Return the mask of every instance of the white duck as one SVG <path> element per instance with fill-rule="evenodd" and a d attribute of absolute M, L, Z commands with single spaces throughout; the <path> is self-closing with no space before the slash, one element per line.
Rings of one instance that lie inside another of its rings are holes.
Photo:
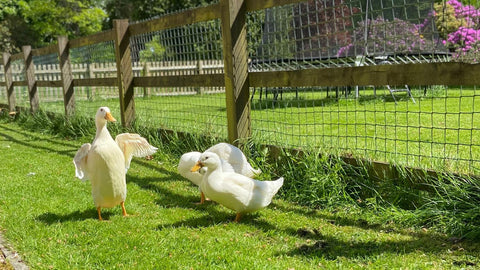
<path fill-rule="evenodd" d="M 217 154 L 210 152 L 204 152 L 197 163 L 191 170 L 193 172 L 198 170 L 203 167 L 208 168 L 200 185 L 201 189 L 207 197 L 215 201 L 236 212 L 235 222 L 239 221 L 242 214 L 255 211 L 265 207 L 269 205 L 274 195 L 278 192 L 284 181 L 282 177 L 274 181 L 259 181 L 234 172 L 224 172 L 221 165 L 221 160 Z"/>
<path fill-rule="evenodd" d="M 107 121 L 116 122 L 115 118 L 112 116 L 108 107 L 100 107 L 95 115 L 96 133 L 95 138 L 92 143 L 83 144 L 76 154 L 73 160 L 76 171 L 76 177 L 84 181 L 90 178 L 92 187 L 92 195 L 98 214 L 99 220 L 103 220 L 101 214 L 101 208 L 110 208 L 120 204 L 122 208 L 123 216 L 127 216 L 124 204 L 126 197 L 126 174 L 131 162 L 132 156 L 141 157 L 147 156 L 155 153 L 157 149 L 149 144 L 144 138 L 137 134 L 124 133 L 117 135 L 115 142 L 107 129 Z"/>
<path fill-rule="evenodd" d="M 197 162 L 199 160 L 202 153 L 194 151 L 192 152 L 188 152 L 182 155 L 179 162 L 177 169 L 180 174 L 181 175 L 189 180 L 193 183 L 198 186 L 201 194 L 200 202 L 197 204 L 203 204 L 205 201 L 205 195 L 201 190 L 200 185 L 202 181 L 203 176 L 208 168 L 202 168 L 195 172 L 191 172 L 191 169 Z M 232 172 L 234 171 L 231 165 L 225 161 L 222 160 L 222 167 L 224 171 L 228 171 Z"/>
<path fill-rule="evenodd" d="M 226 161 L 233 167 L 234 171 L 238 173 L 249 177 L 253 177 L 261 173 L 261 169 L 254 169 L 248 161 L 246 157 L 242 151 L 238 148 L 233 145 L 226 143 L 218 143 L 205 151 L 205 152 L 209 151 L 215 153 L 222 159 Z"/>

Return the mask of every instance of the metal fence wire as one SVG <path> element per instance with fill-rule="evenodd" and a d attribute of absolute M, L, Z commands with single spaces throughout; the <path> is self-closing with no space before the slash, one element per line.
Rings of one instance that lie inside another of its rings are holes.
<path fill-rule="evenodd" d="M 390 162 L 418 167 L 478 173 L 479 158 L 478 147 L 478 106 L 474 104 L 478 97 L 476 86 L 408 85 L 356 86 L 334 85 L 327 87 L 290 88 L 283 87 L 251 89 L 253 137 L 265 143 L 307 149 L 319 149 L 323 152 Z M 360 1 L 325 0 L 307 2 L 277 7 L 248 14 L 250 72 L 355 66 L 455 61 L 476 62 L 478 50 L 464 46 L 471 39 L 478 40 L 479 36 L 466 27 L 478 27 L 479 8 L 452 0 L 437 4 L 432 1 L 405 0 L 379 1 L 372 0 Z M 448 17 L 456 13 L 456 19 L 465 23 L 466 28 L 460 28 L 458 33 L 447 29 L 452 22 Z M 455 34 L 467 36 L 455 43 Z"/>
<path fill-rule="evenodd" d="M 250 87 L 252 139 L 260 143 L 305 149 L 398 164 L 439 170 L 478 174 L 480 166 L 480 94 L 475 85 L 337 85 L 302 87 Z M 431 0 L 310 0 L 247 13 L 248 72 L 313 69 L 458 61 L 478 64 L 480 32 L 480 3 L 452 0 L 439 2 Z M 133 36 L 130 38 L 133 73 L 137 77 L 223 73 L 222 29 L 220 20 L 216 19 Z M 136 120 L 141 125 L 224 138 L 228 138 L 225 87 L 136 87 L 134 91 Z M 113 41 L 71 49 L 73 78 L 116 78 L 115 50 Z M 75 87 L 76 114 L 92 116 L 99 106 L 109 106 L 116 115 L 120 111 L 117 87 Z M 59 80 L 58 58 L 49 55 L 35 59 L 37 80 Z M 63 112 L 62 88 L 44 88 L 40 94 L 41 107 L 52 111 Z M 15 93 L 18 105 L 28 107 L 28 94 L 25 87 L 15 86 Z M 13 62 L 14 81 L 22 81 L 25 68 L 21 60 Z M 0 103 L 6 103 L 5 88 L 1 87 Z M 5 79 L 0 73 L 0 82 Z"/>
<path fill-rule="evenodd" d="M 213 20 L 160 31 L 153 32 L 131 37 L 132 51 L 132 57 L 138 70 L 137 75 L 142 76 L 186 75 L 205 74 L 223 74 L 223 59 L 220 20 Z M 143 88 L 136 87 L 135 91 L 136 113 L 138 122 L 182 132 L 191 132 L 223 138 L 227 138 L 227 120 L 225 112 L 225 87 L 191 87 Z"/>

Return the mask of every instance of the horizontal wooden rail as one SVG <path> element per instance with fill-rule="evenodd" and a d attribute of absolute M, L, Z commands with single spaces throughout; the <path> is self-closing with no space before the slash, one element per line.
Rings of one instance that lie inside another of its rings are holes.
<path fill-rule="evenodd" d="M 270 8 L 281 6 L 289 4 L 293 4 L 297 3 L 306 2 L 305 0 L 246 0 L 246 8 L 248 12 L 255 11 Z"/>
<path fill-rule="evenodd" d="M 419 85 L 476 85 L 480 84 L 480 76 L 475 75 L 480 73 L 480 64 L 470 64 L 454 62 L 447 63 L 430 63 L 414 64 L 392 65 L 384 65 L 357 67 L 326 68 L 322 69 L 310 69 L 290 71 L 249 72 L 249 78 L 250 86 L 255 87 L 296 87 L 319 86 L 344 86 L 367 85 L 400 85 L 404 84 Z"/>
<path fill-rule="evenodd" d="M 32 55 L 35 56 L 49 55 L 50 54 L 58 53 L 58 51 L 57 44 L 53 44 L 48 46 L 32 50 Z"/>
<path fill-rule="evenodd" d="M 58 80 L 56 81 L 36 81 L 37 88 L 38 87 L 62 87 L 62 81 Z"/>
<path fill-rule="evenodd" d="M 118 85 L 116 76 L 113 78 L 102 78 L 82 79 L 74 79 L 73 82 L 74 86 L 78 87 L 85 86 L 116 86 Z"/>
<path fill-rule="evenodd" d="M 447 63 L 431 63 L 353 67 L 310 69 L 290 71 L 262 71 L 249 73 L 249 83 L 251 87 L 294 87 L 376 85 L 401 85 L 405 84 L 416 85 L 480 85 L 480 76 L 474 76 L 480 73 L 480 64 L 470 64 L 454 62 Z M 135 87 L 220 87 L 225 86 L 224 73 L 216 74 L 180 75 L 149 76 L 135 77 L 133 83 Z M 116 77 L 106 78 L 74 79 L 74 86 L 117 86 Z M 60 81 L 47 81 L 37 80 L 37 87 L 61 87 Z M 13 86 L 26 86 L 26 81 L 13 81 Z M 5 82 L 0 82 L 0 86 L 6 86 Z"/>
<path fill-rule="evenodd" d="M 70 48 L 75 48 L 80 47 L 87 46 L 104 42 L 112 41 L 114 38 L 114 34 L 113 30 L 110 30 L 98 33 L 88 36 L 70 40 L 69 43 Z"/>
<path fill-rule="evenodd" d="M 204 74 L 202 75 L 180 75 L 170 76 L 148 77 L 134 77 L 133 83 L 135 87 L 189 87 L 187 86 L 196 87 L 220 87 L 225 86 L 224 74 Z"/>
<path fill-rule="evenodd" d="M 19 60 L 23 60 L 24 55 L 22 54 L 24 53 L 19 53 L 15 54 L 10 57 L 10 61 L 13 62 Z"/>
<path fill-rule="evenodd" d="M 29 85 L 27 83 L 27 81 L 13 81 L 12 83 L 14 87 L 25 86 Z"/>
<path fill-rule="evenodd" d="M 190 24 L 212 20 L 219 18 L 221 14 L 221 9 L 219 4 L 215 4 L 207 6 L 188 10 L 181 13 L 176 13 L 163 16 L 159 18 L 143 22 L 136 23 L 130 24 L 129 29 L 131 35 L 138 35 L 146 33 L 151 32 L 173 28 L 183 26 Z"/>

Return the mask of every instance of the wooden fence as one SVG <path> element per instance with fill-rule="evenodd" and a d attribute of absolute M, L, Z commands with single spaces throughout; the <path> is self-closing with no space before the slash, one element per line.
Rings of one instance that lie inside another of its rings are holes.
<path fill-rule="evenodd" d="M 122 125 L 129 126 L 135 118 L 134 87 L 221 87 L 225 89 L 228 126 L 228 141 L 233 142 L 251 136 L 249 87 L 293 87 L 371 85 L 480 85 L 480 66 L 475 64 L 457 63 L 430 63 L 328 68 L 320 69 L 307 69 L 287 71 L 249 72 L 246 31 L 246 14 L 250 12 L 305 1 L 295 0 L 220 0 L 219 3 L 161 17 L 157 19 L 131 24 L 126 20 L 115 20 L 113 29 L 85 37 L 69 40 L 65 37 L 58 37 L 58 43 L 43 48 L 33 49 L 29 46 L 24 46 L 21 53 L 13 55 L 3 52 L 3 60 L 5 79 L 0 83 L 6 90 L 8 103 L 10 110 L 15 110 L 16 103 L 13 88 L 20 86 L 27 87 L 31 110 L 36 111 L 39 107 L 37 87 L 57 87 L 63 90 L 65 113 L 68 117 L 75 112 L 74 88 L 83 87 L 118 87 Z M 193 72 L 193 74 L 177 74 L 159 73 L 148 76 L 139 72 L 139 67 L 131 63 L 130 37 L 143 34 L 216 19 L 221 20 L 224 63 L 223 73 L 211 73 Z M 110 75 L 100 78 L 95 76 L 83 77 L 74 75 L 75 66 L 70 63 L 70 49 L 99 43 L 113 41 L 115 49 L 116 67 L 109 67 Z M 33 56 L 49 55 L 54 53 L 58 54 L 59 60 L 60 77 L 40 79 L 33 61 Z M 13 61 L 23 60 L 24 66 L 22 80 L 16 80 L 13 75 Z"/>
<path fill-rule="evenodd" d="M 223 74 L 223 61 L 215 60 L 200 60 L 196 61 L 178 61 L 140 62 L 133 63 L 132 70 L 135 77 L 143 76 L 148 77 L 206 74 Z M 79 63 L 71 65 L 71 71 L 74 80 L 81 79 L 110 78 L 116 78 L 117 74 L 116 63 Z M 212 93 L 220 93 L 225 91 L 224 87 L 209 88 L 207 92 L 203 87 L 184 87 L 178 88 L 173 92 L 167 88 L 153 87 L 149 87 L 142 90 L 144 96 L 178 95 Z M 59 64 L 35 64 L 35 82 L 49 82 L 60 81 L 62 77 L 60 66 Z M 59 87 L 48 87 L 44 93 L 40 93 L 41 102 L 48 102 L 57 101 L 63 98 L 63 90 Z M 25 76 L 23 65 L 11 65 L 12 81 L 22 81 Z M 95 94 L 96 87 L 75 87 L 77 99 L 79 96 L 88 99 Z M 5 91 L 0 91 L 0 98 L 6 99 L 6 95 Z M 111 93 L 110 96 L 103 96 L 114 98 L 119 96 L 115 93 Z M 2 82 L 3 72 L 0 72 L 0 80 Z M 0 70 L 4 70 L 3 65 L 0 65 Z"/>

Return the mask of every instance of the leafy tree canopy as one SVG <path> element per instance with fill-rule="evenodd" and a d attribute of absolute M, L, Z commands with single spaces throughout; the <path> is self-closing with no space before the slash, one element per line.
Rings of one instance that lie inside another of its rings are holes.
<path fill-rule="evenodd" d="M 111 28 L 113 19 L 128 19 L 132 21 L 138 21 L 147 19 L 175 11 L 212 4 L 218 1 L 216 0 L 106 0 L 105 9 L 109 15 L 108 21 L 106 21 L 106 28 Z"/>
<path fill-rule="evenodd" d="M 31 45 L 34 47 L 39 47 L 47 45 L 56 40 L 57 36 L 62 35 L 66 35 L 70 38 L 74 38 L 95 33 L 102 30 L 102 24 L 107 16 L 106 12 L 100 7 L 100 1 L 94 0 L 0 0 L 0 4 L 2 8 L 0 11 L 0 50 L 14 52 L 19 51 L 22 45 Z"/>

